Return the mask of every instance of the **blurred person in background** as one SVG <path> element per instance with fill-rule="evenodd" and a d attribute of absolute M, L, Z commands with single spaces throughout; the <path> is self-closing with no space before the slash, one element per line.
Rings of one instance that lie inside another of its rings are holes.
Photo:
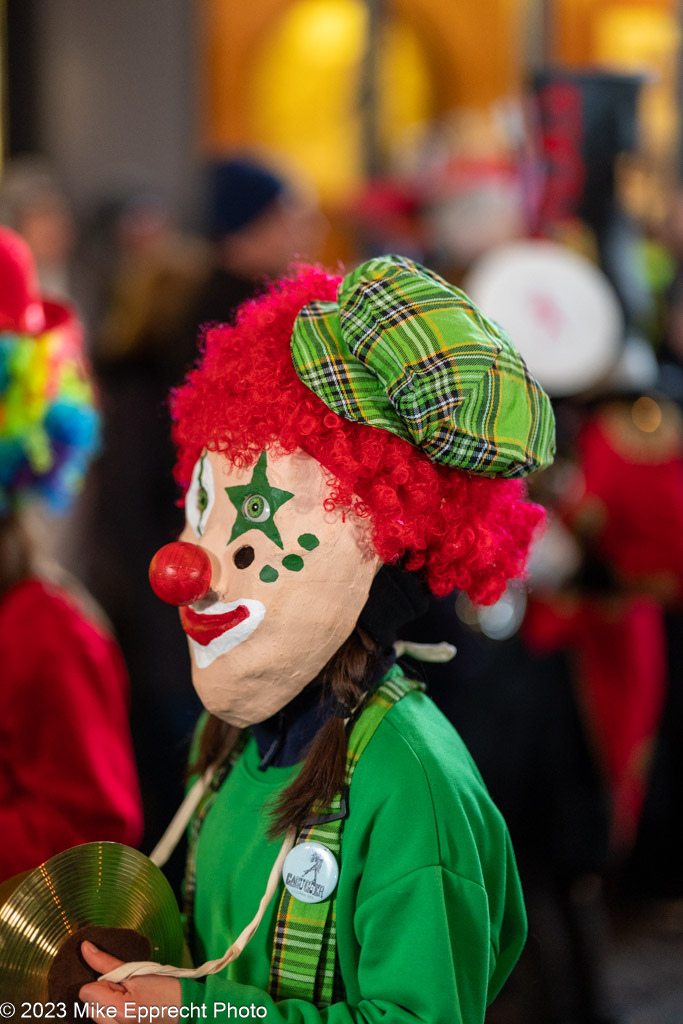
<path fill-rule="evenodd" d="M 116 841 L 136 846 L 142 831 L 142 817 L 128 721 L 128 682 L 123 659 L 96 604 L 80 584 L 50 560 L 49 547 L 39 529 L 43 509 L 67 510 L 98 444 L 99 422 L 82 347 L 82 327 L 70 307 L 41 299 L 33 258 L 25 242 L 13 230 L 0 230 L 0 608 L 0 833 L 0 880 L 33 867 L 66 848 L 88 841 Z"/>
<path fill-rule="evenodd" d="M 648 580 L 650 592 L 655 584 L 662 606 L 667 678 L 661 720 L 650 760 L 650 781 L 633 850 L 625 866 L 624 883 L 628 893 L 645 905 L 648 898 L 680 901 L 683 896 L 683 867 L 678 852 L 683 841 L 683 827 L 680 810 L 683 803 L 683 593 L 683 568 L 681 562 L 681 539 L 683 532 L 683 314 L 683 189 L 679 186 L 673 190 L 657 239 L 668 280 L 662 289 L 658 322 L 660 344 L 657 351 L 658 371 L 655 387 L 633 407 L 647 431 L 650 449 L 657 453 L 661 468 L 649 471 L 657 477 L 655 486 L 647 485 L 654 512 L 647 519 L 653 540 L 643 549 L 651 561 L 653 545 L 659 556 L 656 578 Z M 639 492 L 638 505 L 644 500 Z"/>
<path fill-rule="evenodd" d="M 78 252 L 78 233 L 70 202 L 62 185 L 50 162 L 36 154 L 21 154 L 4 163 L 0 180 L 0 223 L 18 233 L 27 244 L 35 264 L 39 286 L 44 294 L 76 306 L 80 320 L 85 326 L 87 347 L 91 339 L 91 320 L 88 314 L 88 283 Z M 54 526 L 53 552 L 61 564 L 80 577 L 84 569 L 80 538 L 80 496 L 72 505 L 68 516 L 62 516 Z"/>
<path fill-rule="evenodd" d="M 563 1001 L 585 1008 L 577 1020 L 593 1021 L 596 1009 L 604 1005 L 607 986 L 606 961 L 622 927 L 634 928 L 633 912 L 657 915 L 657 908 L 634 904 L 634 898 L 680 895 L 681 868 L 675 838 L 680 836 L 680 803 L 675 811 L 670 797 L 681 790 L 677 770 L 681 757 L 670 741 L 679 731 L 680 689 L 666 619 L 679 608 L 683 583 L 683 473 L 681 421 L 676 407 L 651 390 L 634 386 L 606 392 L 580 408 L 576 433 L 555 478 L 550 473 L 542 499 L 576 548 L 576 567 L 562 581 L 536 580 L 529 600 L 523 634 L 531 666 L 545 685 L 571 687 L 571 715 L 576 721 L 576 736 L 585 752 L 569 775 L 555 834 L 559 841 L 545 862 L 548 878 L 544 905 L 529 906 L 549 935 L 560 934 L 556 922 L 565 920 L 564 957 L 551 958 L 541 950 L 547 971 L 572 978 Z M 612 982 L 611 1003 L 623 1006 L 623 995 Z M 538 894 L 539 872 L 525 891 Z M 557 986 L 550 1005 L 559 1005 Z M 578 741 L 566 749 L 579 752 Z"/>
<path fill-rule="evenodd" d="M 197 703 L 186 681 L 186 650 L 176 635 L 174 616 L 148 593 L 147 568 L 152 553 L 181 529 L 182 518 L 174 502 L 175 492 L 172 478 L 173 452 L 168 436 L 166 397 L 170 386 L 180 379 L 195 357 L 197 343 L 183 332 L 190 304 L 207 269 L 207 252 L 202 240 L 179 229 L 157 189 L 133 190 L 102 203 L 86 235 L 84 250 L 90 254 L 93 333 L 93 360 L 103 401 L 103 449 L 89 479 L 84 502 L 84 560 L 87 583 L 111 620 L 126 660 L 132 683 L 131 721 L 145 810 L 143 849 L 149 851 L 172 815 L 181 791 L 186 752 L 183 744 L 197 713 Z"/>
<path fill-rule="evenodd" d="M 228 322 L 237 306 L 263 286 L 264 279 L 277 277 L 286 272 L 290 262 L 297 258 L 319 259 L 326 231 L 326 222 L 319 208 L 316 195 L 307 184 L 277 174 L 262 162 L 251 157 L 236 156 L 216 160 L 206 167 L 205 229 L 212 246 L 212 265 L 191 307 L 188 328 L 194 345 L 197 329 L 206 323 Z"/>
<path fill-rule="evenodd" d="M 200 239 L 180 231 L 173 223 L 163 197 L 155 190 L 141 190 L 105 204 L 99 216 L 100 249 L 104 249 L 105 261 L 94 312 L 97 322 L 93 344 L 94 357 L 102 376 L 116 375 L 117 368 L 146 365 L 159 377 L 163 393 L 185 371 L 194 354 L 194 345 L 187 351 L 178 347 L 178 325 L 182 322 L 208 267 L 208 249 Z"/>
<path fill-rule="evenodd" d="M 4 166 L 0 186 L 0 223 L 12 229 L 22 236 L 29 246 L 35 261 L 40 285 L 45 294 L 64 299 L 72 299 L 74 291 L 72 259 L 75 241 L 75 227 L 68 201 L 49 165 L 38 157 L 25 155 L 13 158 Z"/>

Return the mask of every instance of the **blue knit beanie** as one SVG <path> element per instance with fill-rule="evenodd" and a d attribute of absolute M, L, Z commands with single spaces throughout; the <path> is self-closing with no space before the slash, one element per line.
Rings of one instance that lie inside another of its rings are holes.
<path fill-rule="evenodd" d="M 207 210 L 207 231 L 212 240 L 217 240 L 245 226 L 258 217 L 284 189 L 284 183 L 263 166 L 245 158 L 216 161 L 208 167 Z"/>

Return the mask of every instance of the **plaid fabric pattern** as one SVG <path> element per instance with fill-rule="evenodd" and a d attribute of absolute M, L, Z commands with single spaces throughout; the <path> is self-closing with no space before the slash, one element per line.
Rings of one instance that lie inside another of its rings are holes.
<path fill-rule="evenodd" d="M 383 256 L 365 262 L 341 281 L 337 302 L 313 302 L 303 307 L 296 318 L 290 345 L 298 377 L 339 416 L 389 431 L 421 448 L 432 461 L 487 476 L 520 477 L 551 463 L 554 455 L 554 417 L 550 401 L 500 327 L 487 319 L 463 292 L 423 266 L 401 256 Z"/>
<path fill-rule="evenodd" d="M 336 904 L 337 890 L 325 901 L 309 904 L 299 901 L 284 889 L 280 902 L 274 937 L 269 990 L 274 999 L 302 998 L 322 1009 L 345 998 L 336 949 Z M 398 666 L 394 666 L 377 689 L 368 698 L 361 714 L 352 729 L 348 742 L 344 786 L 349 787 L 358 760 L 387 711 L 409 691 L 422 687 L 420 683 L 406 679 Z M 317 841 L 326 845 L 340 862 L 343 818 L 306 827 L 299 833 L 298 842 Z M 324 809 L 324 816 L 339 813 L 342 795 L 338 793 L 329 808 Z"/>
<path fill-rule="evenodd" d="M 193 944 L 194 899 L 196 888 L 196 868 L 198 839 L 204 822 L 216 798 L 224 780 L 241 755 L 248 738 L 248 734 L 245 729 L 238 738 L 224 762 L 215 769 L 211 781 L 196 810 L 191 825 L 188 840 L 188 849 L 183 886 L 183 909 L 186 940 L 191 949 Z"/>

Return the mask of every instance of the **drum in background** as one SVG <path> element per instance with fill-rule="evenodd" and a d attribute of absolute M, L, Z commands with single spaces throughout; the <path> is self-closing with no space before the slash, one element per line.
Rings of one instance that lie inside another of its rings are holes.
<path fill-rule="evenodd" d="M 600 269 L 586 258 L 558 243 L 545 240 L 529 239 L 510 243 L 489 251 L 474 264 L 462 285 L 484 314 L 501 325 L 525 360 L 531 372 L 553 398 L 577 395 L 601 384 L 615 368 L 621 356 L 625 330 L 623 313 L 614 288 Z"/>

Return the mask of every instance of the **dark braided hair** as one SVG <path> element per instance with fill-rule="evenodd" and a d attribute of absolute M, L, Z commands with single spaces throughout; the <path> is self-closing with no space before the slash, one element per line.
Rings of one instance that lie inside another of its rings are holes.
<path fill-rule="evenodd" d="M 281 794 L 271 809 L 270 839 L 284 833 L 290 826 L 301 827 L 316 810 L 324 810 L 343 787 L 347 746 L 347 734 L 345 721 L 341 714 L 333 714 L 318 732 L 313 740 L 300 773 Z M 361 702 L 382 654 L 374 642 L 361 628 L 357 627 L 327 663 L 311 685 L 320 687 L 321 701 L 331 696 L 350 713 Z M 197 759 L 190 769 L 192 774 L 204 772 L 211 764 L 220 763 L 227 757 L 241 731 L 211 714 L 202 732 Z"/>

